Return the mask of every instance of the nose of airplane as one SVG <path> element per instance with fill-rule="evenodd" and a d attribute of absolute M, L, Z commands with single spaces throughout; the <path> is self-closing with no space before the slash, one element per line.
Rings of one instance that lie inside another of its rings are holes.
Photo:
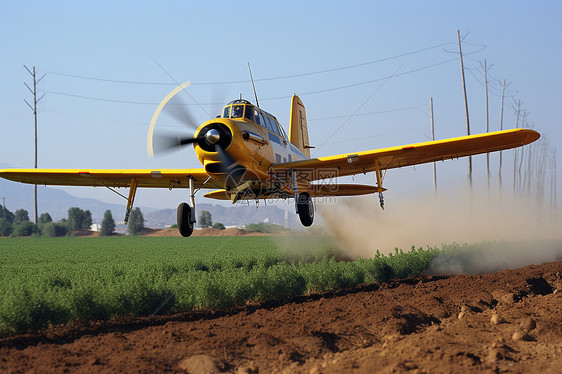
<path fill-rule="evenodd" d="M 208 143 L 212 145 L 216 144 L 220 139 L 220 132 L 215 129 L 211 129 L 205 134 L 205 138 Z"/>

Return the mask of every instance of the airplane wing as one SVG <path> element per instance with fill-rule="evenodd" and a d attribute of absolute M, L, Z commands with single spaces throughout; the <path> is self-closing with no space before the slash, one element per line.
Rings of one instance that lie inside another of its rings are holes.
<path fill-rule="evenodd" d="M 164 169 L 160 170 L 144 169 L 0 169 L 0 177 L 6 179 L 23 183 L 42 185 L 48 185 L 106 187 L 130 187 L 133 178 L 136 182 L 138 187 L 169 188 L 189 188 L 189 178 L 193 179 L 195 188 L 223 188 L 210 180 L 202 186 L 209 176 L 203 168 L 198 169 Z"/>
<path fill-rule="evenodd" d="M 292 169 L 297 171 L 299 176 L 298 181 L 312 181 L 375 171 L 377 160 L 381 170 L 403 167 L 432 162 L 509 149 L 525 145 L 536 141 L 541 136 L 538 132 L 528 129 L 514 129 L 480 134 L 380 149 L 338 155 L 284 163 L 272 164 L 269 171 L 278 177 L 290 183 L 288 170 Z"/>

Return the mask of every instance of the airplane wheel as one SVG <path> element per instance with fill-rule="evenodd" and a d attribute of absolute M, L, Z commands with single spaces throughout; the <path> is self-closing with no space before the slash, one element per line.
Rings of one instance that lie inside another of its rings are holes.
<path fill-rule="evenodd" d="M 184 202 L 184 203 L 179 204 L 177 211 L 177 223 L 180 234 L 184 237 L 188 237 L 192 235 L 193 229 L 193 224 L 191 218 L 192 211 L 190 205 Z"/>
<path fill-rule="evenodd" d="M 307 192 L 299 194 L 297 204 L 297 210 L 301 223 L 306 227 L 311 226 L 313 222 L 314 218 L 314 207 L 313 202 L 309 194 Z"/>

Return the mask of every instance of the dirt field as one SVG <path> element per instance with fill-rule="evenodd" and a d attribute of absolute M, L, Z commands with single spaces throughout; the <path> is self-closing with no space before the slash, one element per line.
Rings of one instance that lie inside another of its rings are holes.
<path fill-rule="evenodd" d="M 272 235 L 258 232 L 249 232 L 243 229 L 237 228 L 229 228 L 222 230 L 210 228 L 194 229 L 192 236 L 257 236 Z M 157 229 L 145 228 L 141 235 L 151 237 L 182 237 L 177 228 Z M 79 237 L 99 237 L 101 233 L 89 230 L 74 231 L 72 235 Z"/>
<path fill-rule="evenodd" d="M 562 366 L 562 261 L 490 274 L 467 276 L 431 277 L 376 286 L 365 286 L 335 293 L 299 298 L 282 305 L 262 305 L 224 312 L 199 313 L 104 323 L 86 328 L 58 328 L 39 334 L 0 339 L 0 372 L 186 372 L 193 373 L 222 372 L 251 373 L 290 372 L 304 373 L 377 372 L 387 373 L 408 371 L 420 373 L 463 372 L 471 371 L 486 372 L 559 373 Z"/>

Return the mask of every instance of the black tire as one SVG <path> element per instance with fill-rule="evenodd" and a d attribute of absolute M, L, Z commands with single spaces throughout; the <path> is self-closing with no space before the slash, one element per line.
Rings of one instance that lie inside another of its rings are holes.
<path fill-rule="evenodd" d="M 297 211 L 301 222 L 303 226 L 308 227 L 312 225 L 314 218 L 314 207 L 313 202 L 309 194 L 307 192 L 299 194 L 297 202 Z"/>
<path fill-rule="evenodd" d="M 179 204 L 177 211 L 177 221 L 178 229 L 180 233 L 183 237 L 188 237 L 192 235 L 193 229 L 193 224 L 191 220 L 191 216 L 192 212 L 190 205 L 184 202 Z"/>

